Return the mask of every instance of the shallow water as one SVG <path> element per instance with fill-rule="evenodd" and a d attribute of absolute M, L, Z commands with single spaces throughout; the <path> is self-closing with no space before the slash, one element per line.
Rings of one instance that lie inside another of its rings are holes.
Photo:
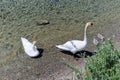
<path fill-rule="evenodd" d="M 88 44 L 85 50 L 92 51 L 94 51 L 94 47 L 92 43 L 92 39 L 96 36 L 98 32 L 103 34 L 105 37 L 109 37 L 113 35 L 114 34 L 115 35 L 114 42 L 118 45 L 120 43 L 119 39 L 120 29 L 119 24 L 120 26 L 119 20 L 120 22 L 119 16 L 120 18 L 120 4 L 119 6 L 120 1 L 118 0 L 64 0 L 12 0 L 14 1 L 8 0 L 1 0 L 0 3 L 0 45 L 0 75 L 0 79 L 3 80 L 8 80 L 6 79 L 12 80 L 16 79 L 23 80 L 40 80 L 38 79 L 49 80 L 53 78 L 53 77 L 57 78 L 60 75 L 64 76 L 66 73 L 64 72 L 70 70 L 66 68 L 63 63 L 64 59 L 74 65 L 78 65 L 83 62 L 81 59 L 79 61 L 75 61 L 72 56 L 64 54 L 57 49 L 55 47 L 56 44 L 61 44 L 67 41 L 67 40 L 76 39 L 83 39 L 83 34 L 84 26 L 86 22 L 90 21 L 94 22 L 94 26 L 90 28 L 87 29 Z M 25 37 L 31 41 L 36 40 L 37 42 L 36 46 L 44 49 L 43 56 L 40 58 L 35 59 L 31 58 L 30 58 L 25 54 L 24 53 L 20 39 L 21 37 Z M 36 22 L 38 20 L 47 20 L 51 23 L 50 24 L 44 25 L 37 25 Z M 55 76 L 54 73 L 58 73 Z M 119 47 L 119 45 L 115 46 Z"/>

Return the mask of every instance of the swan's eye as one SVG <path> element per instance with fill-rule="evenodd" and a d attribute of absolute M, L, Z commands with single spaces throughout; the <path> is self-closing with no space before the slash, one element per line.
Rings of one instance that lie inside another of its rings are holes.
<path fill-rule="evenodd" d="M 93 25 L 93 23 L 90 24 Z"/>
<path fill-rule="evenodd" d="M 92 26 L 94 24 L 92 22 L 88 22 L 87 25 L 88 26 Z"/>

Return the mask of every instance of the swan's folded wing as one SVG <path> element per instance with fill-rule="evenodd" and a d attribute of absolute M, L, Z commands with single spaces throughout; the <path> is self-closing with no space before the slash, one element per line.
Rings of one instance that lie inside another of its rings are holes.
<path fill-rule="evenodd" d="M 70 49 L 66 47 L 63 45 L 56 45 L 56 47 L 60 49 L 69 51 Z"/>
<path fill-rule="evenodd" d="M 27 52 L 33 50 L 33 47 L 34 45 L 26 39 L 21 37 L 21 39 L 25 52 Z"/>
<path fill-rule="evenodd" d="M 71 41 L 69 41 L 64 44 L 63 45 L 68 48 L 69 48 L 69 50 L 76 48 L 75 47 L 74 43 Z"/>

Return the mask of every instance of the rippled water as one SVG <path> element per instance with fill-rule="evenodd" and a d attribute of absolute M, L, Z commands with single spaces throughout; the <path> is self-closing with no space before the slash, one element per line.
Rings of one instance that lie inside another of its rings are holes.
<path fill-rule="evenodd" d="M 118 37 L 119 29 L 120 31 L 119 25 L 120 9 L 119 0 L 0 0 L 0 52 L 0 75 L 0 79 L 2 80 L 6 79 L 13 80 L 13 79 L 32 80 L 44 78 L 51 76 L 57 77 L 59 74 L 55 75 L 53 74 L 60 71 L 62 73 L 61 69 L 62 70 L 66 69 L 62 62 L 64 61 L 63 58 L 64 58 L 72 64 L 77 65 L 81 63 L 81 61 L 76 62 L 73 58 L 72 56 L 64 54 L 57 49 L 55 47 L 56 44 L 61 44 L 68 40 L 75 39 L 82 39 L 84 26 L 86 22 L 90 21 L 94 22 L 94 24 L 93 28 L 89 28 L 87 31 L 88 37 L 88 45 L 85 49 L 89 51 L 93 51 L 94 49 L 92 42 L 93 37 L 99 32 L 99 33 L 103 33 L 106 37 L 111 35 L 114 34 Z M 25 37 L 31 41 L 36 40 L 37 42 L 37 46 L 44 49 L 43 56 L 40 58 L 34 59 L 30 58 L 25 54 L 24 53 L 20 39 L 21 37 Z M 50 24 L 44 25 L 37 25 L 36 22 L 38 20 L 47 20 L 51 23 Z M 63 76 L 65 73 L 64 71 Z"/>

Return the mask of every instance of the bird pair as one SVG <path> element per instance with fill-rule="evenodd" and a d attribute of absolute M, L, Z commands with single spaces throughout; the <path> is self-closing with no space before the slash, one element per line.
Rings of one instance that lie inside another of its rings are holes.
<path fill-rule="evenodd" d="M 85 47 L 87 44 L 87 38 L 86 33 L 87 27 L 89 27 L 93 25 L 93 23 L 91 22 L 87 22 L 89 23 L 86 23 L 84 31 L 84 38 L 81 42 L 81 40 L 74 40 L 68 41 L 65 43 L 61 45 L 56 45 L 56 47 L 63 50 L 72 52 L 74 54 L 79 51 L 81 51 L 84 47 L 85 49 Z M 21 39 L 25 53 L 31 57 L 36 57 L 40 54 L 41 54 L 37 49 L 37 47 L 35 45 L 36 42 L 30 43 L 32 42 L 30 42 L 26 39 L 22 37 L 21 38 Z"/>

